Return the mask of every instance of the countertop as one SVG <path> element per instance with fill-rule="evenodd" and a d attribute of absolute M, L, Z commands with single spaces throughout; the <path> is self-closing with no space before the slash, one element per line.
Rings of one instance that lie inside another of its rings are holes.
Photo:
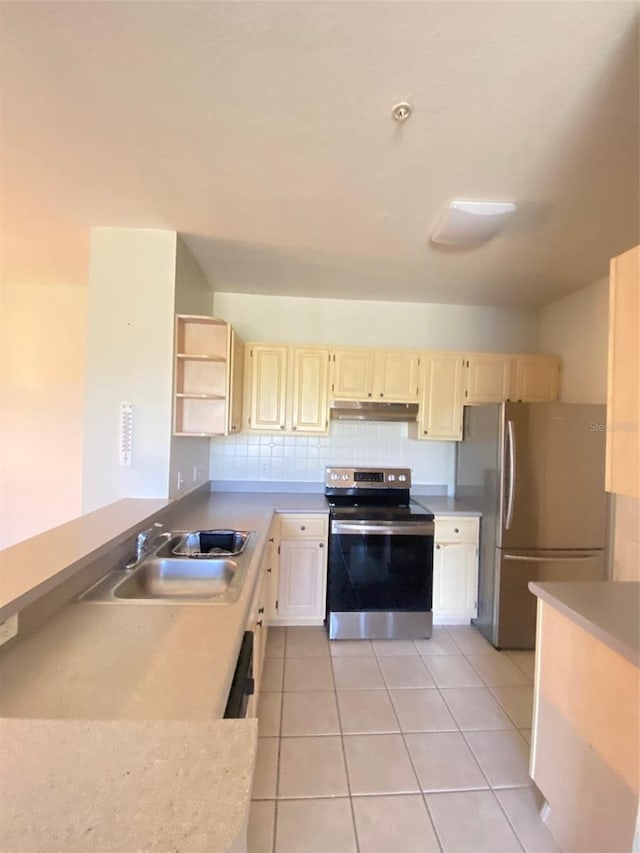
<path fill-rule="evenodd" d="M 101 556 L 105 551 L 132 535 L 156 514 L 170 505 L 169 500 L 157 499 L 123 499 L 103 508 L 87 514 L 5 549 L 0 552 L 0 622 L 4 620 Z"/>
<path fill-rule="evenodd" d="M 452 497 L 442 496 L 424 495 L 416 493 L 412 490 L 411 495 L 412 499 L 430 511 L 435 515 L 451 515 L 475 517 L 479 517 L 482 513 L 466 506 L 461 502 Z"/>
<path fill-rule="evenodd" d="M 106 603 L 82 601 L 68 603 L 35 633 L 13 642 L 10 647 L 0 650 L 0 716 L 11 717 L 122 720 L 162 719 L 185 720 L 209 720 L 222 717 L 258 574 L 261 557 L 274 511 L 328 512 L 323 495 L 301 494 L 232 494 L 207 492 L 173 508 L 165 523 L 174 529 L 233 527 L 255 531 L 256 535 L 244 584 L 236 603 Z"/>
<path fill-rule="evenodd" d="M 250 797 L 257 736 L 257 720 L 231 720 L 202 723 L 164 722 L 126 722 L 39 720 L 1 720 L 0 727 L 2 746 L 2 807 L 0 811 L 0 848 L 11 853 L 68 853 L 72 851 L 98 851 L 102 853 L 168 853 L 209 853 L 231 849 L 244 834 Z"/>
<path fill-rule="evenodd" d="M 528 587 L 534 594 L 575 622 L 606 645 L 624 657 L 636 666 L 640 666 L 640 582 L 558 582 L 536 583 L 531 582 Z"/>
<path fill-rule="evenodd" d="M 89 522 L 83 533 L 82 519 L 51 532 L 78 572 L 91 570 L 91 554 L 109 558 L 109 548 L 122 550 L 124 540 L 161 513 L 163 523 L 170 529 L 233 527 L 256 532 L 244 585 L 235 604 L 103 603 L 83 601 L 67 603 L 34 633 L 17 638 L 0 651 L 0 709 L 3 743 L 3 774 L 12 784 L 3 786 L 3 849 L 27 853 L 61 850 L 84 853 L 88 836 L 93 850 L 229 850 L 241 836 L 247 816 L 256 746 L 256 720 L 221 720 L 274 512 L 329 512 L 323 493 L 200 492 L 168 506 L 164 501 L 130 501 Z M 38 594 L 71 570 L 62 559 L 47 562 L 40 543 L 33 541 L 23 553 L 42 559 L 32 561 L 19 595 L 29 597 L 28 582 L 35 579 Z M 476 515 L 448 497 L 415 496 L 435 513 Z M 226 796 L 214 796 L 228 781 L 229 767 L 240 773 L 239 784 L 230 786 Z M 208 849 L 201 831 L 208 833 Z"/>
<path fill-rule="evenodd" d="M 162 519 L 172 529 L 235 527 L 257 532 L 239 600 L 231 604 L 151 604 L 68 602 L 34 634 L 18 637 L 0 651 L 0 716 L 9 717 L 1 722 L 4 776 L 1 850 L 85 853 L 89 836 L 93 851 L 226 851 L 241 843 L 248 812 L 257 743 L 256 720 L 221 720 L 274 510 L 298 512 L 328 512 L 323 495 L 227 494 L 205 492 L 176 503 Z M 229 772 L 241 772 L 238 784 L 229 785 Z M 120 808 L 122 792 L 130 793 L 129 807 Z"/>

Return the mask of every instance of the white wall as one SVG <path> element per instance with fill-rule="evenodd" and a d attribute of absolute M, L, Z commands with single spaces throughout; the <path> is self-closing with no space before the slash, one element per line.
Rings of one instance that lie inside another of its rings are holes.
<path fill-rule="evenodd" d="M 204 438 L 192 438 L 177 436 L 171 437 L 169 488 L 169 496 L 173 497 L 200 485 L 208 479 L 209 467 L 209 440 Z M 213 293 L 200 268 L 182 239 L 178 235 L 176 251 L 175 288 L 175 314 L 213 314 Z M 178 490 L 178 474 L 183 482 L 182 488 Z"/>
<path fill-rule="evenodd" d="M 0 548 L 6 547 L 81 515 L 82 428 L 83 414 L 87 302 L 87 291 L 85 287 L 2 283 L 1 289 L 0 390 Z"/>
<path fill-rule="evenodd" d="M 214 299 L 214 315 L 230 322 L 244 340 L 277 343 L 302 343 L 355 346 L 533 352 L 537 350 L 538 314 L 532 310 L 468 306 L 282 297 L 216 293 Z M 288 437 L 284 439 L 242 435 L 212 440 L 210 478 L 216 480 L 279 480 L 321 482 L 326 464 L 385 464 L 412 467 L 414 483 L 453 490 L 455 442 L 420 442 L 407 438 L 407 426 L 400 424 L 353 424 L 331 423 L 328 437 Z"/>
<path fill-rule="evenodd" d="M 407 348 L 460 349 L 519 352 L 536 352 L 538 343 L 538 312 L 533 309 L 518 309 L 475 306 L 282 297 L 224 293 L 216 293 L 214 299 L 214 315 L 230 322 L 245 341 Z"/>
<path fill-rule="evenodd" d="M 172 405 L 173 328 L 177 234 L 170 231 L 135 229 L 96 228 L 91 231 L 88 316 L 88 337 L 84 433 L 83 476 L 83 512 L 87 512 L 124 497 L 164 497 L 168 496 Z M 134 435 L 131 467 L 120 467 L 118 450 L 120 403 L 128 400 L 134 405 Z"/>
<path fill-rule="evenodd" d="M 562 402 L 605 403 L 607 390 L 608 300 L 608 279 L 603 279 L 544 307 L 540 312 L 540 352 L 561 355 L 562 361 L 561 394 L 560 398 Z"/>

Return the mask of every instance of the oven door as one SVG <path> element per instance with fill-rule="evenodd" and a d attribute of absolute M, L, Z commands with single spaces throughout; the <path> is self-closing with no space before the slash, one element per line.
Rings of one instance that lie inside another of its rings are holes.
<path fill-rule="evenodd" d="M 331 612 L 431 612 L 432 600 L 434 526 L 432 521 L 351 521 L 332 520 L 329 541 L 327 609 Z"/>

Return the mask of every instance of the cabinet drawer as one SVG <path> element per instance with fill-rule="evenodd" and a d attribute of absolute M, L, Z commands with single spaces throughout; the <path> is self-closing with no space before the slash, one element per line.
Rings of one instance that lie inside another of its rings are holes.
<path fill-rule="evenodd" d="M 280 537 L 284 539 L 289 538 L 319 538 L 323 539 L 327 537 L 328 521 L 327 516 L 320 514 L 314 515 L 283 515 L 280 519 Z"/>
<path fill-rule="evenodd" d="M 448 517 L 444 518 L 435 516 L 435 538 L 436 542 L 442 541 L 457 542 L 476 542 L 478 537 L 478 528 L 479 522 L 478 518 L 460 517 Z"/>

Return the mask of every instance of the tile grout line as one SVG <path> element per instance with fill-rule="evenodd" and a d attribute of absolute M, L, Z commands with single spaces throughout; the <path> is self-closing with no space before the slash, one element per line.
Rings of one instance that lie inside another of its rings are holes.
<path fill-rule="evenodd" d="M 284 708 L 284 684 L 286 660 L 287 640 L 288 631 L 284 626 L 283 663 L 281 689 L 280 716 L 278 732 L 278 743 L 276 767 L 276 781 L 275 792 L 274 815 L 274 822 L 272 838 L 272 849 L 273 853 L 276 851 L 278 816 L 278 798 L 279 790 L 280 762 Z"/>
<path fill-rule="evenodd" d="M 444 851 L 444 846 L 433 819 L 426 797 L 409 748 L 406 740 L 405 733 L 402 728 L 391 694 L 387 689 L 388 698 L 398 725 L 403 742 L 406 751 L 419 788 L 419 794 L 422 799 L 440 851 Z M 454 718 L 454 723 L 457 723 Z"/>
<path fill-rule="evenodd" d="M 346 756 L 342 718 L 340 708 L 333 664 L 333 657 L 329 644 L 329 656 L 332 679 L 340 732 L 340 739 L 347 783 L 347 787 L 349 803 L 356 846 L 356 853 L 360 853 L 360 844 L 355 814 L 348 764 Z M 328 638 L 327 643 L 332 643 Z"/>

